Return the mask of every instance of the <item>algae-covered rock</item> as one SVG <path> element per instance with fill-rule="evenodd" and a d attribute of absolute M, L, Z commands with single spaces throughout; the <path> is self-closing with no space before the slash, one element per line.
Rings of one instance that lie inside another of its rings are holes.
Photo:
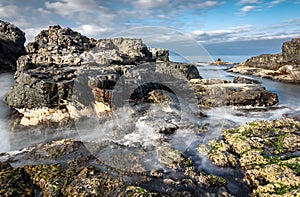
<path fill-rule="evenodd" d="M 236 166 L 228 161 L 228 155 L 235 157 L 237 162 L 237 163 L 245 172 L 244 180 L 253 191 L 252 196 L 274 196 L 279 195 L 292 196 L 298 192 L 300 188 L 300 159 L 299 155 L 300 147 L 300 122 L 287 118 L 285 119 L 263 121 L 256 121 L 245 124 L 233 129 L 226 130 L 223 134 L 223 140 L 217 141 L 211 141 L 204 145 L 199 146 L 198 151 L 207 155 L 215 165 L 222 166 Z"/>
<path fill-rule="evenodd" d="M 0 162 L 0 196 L 12 196 L 10 197 L 17 196 L 33 196 L 35 191 L 33 183 L 29 176 L 25 171 L 24 169 L 20 168 L 14 168 L 7 163 L 4 163 Z"/>
<path fill-rule="evenodd" d="M 82 142 L 72 139 L 64 139 L 38 145 L 22 149 L 16 152 L 4 153 L 0 155 L 0 174 L 0 194 L 4 196 L 32 196 L 35 194 L 41 196 L 184 196 L 207 195 L 222 195 L 229 196 L 228 192 L 226 188 L 227 181 L 220 177 L 205 172 L 193 166 L 192 160 L 170 146 L 164 145 L 158 151 L 160 154 L 160 160 L 164 167 L 162 168 L 155 168 L 151 171 L 138 172 L 140 171 L 118 169 L 117 166 L 108 164 L 100 158 L 96 158 L 90 151 L 86 149 Z M 94 146 L 99 152 L 103 151 L 103 145 Z M 130 159 L 130 155 L 123 155 L 124 160 Z M 118 159 L 122 160 L 121 155 Z"/>

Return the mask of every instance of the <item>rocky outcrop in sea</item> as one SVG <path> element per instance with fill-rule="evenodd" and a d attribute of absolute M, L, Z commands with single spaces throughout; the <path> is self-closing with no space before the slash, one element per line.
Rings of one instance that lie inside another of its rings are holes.
<path fill-rule="evenodd" d="M 80 34 L 68 28 L 63 28 L 59 26 L 50 26 L 48 30 L 41 31 L 35 38 L 34 42 L 29 43 L 26 47 L 26 55 L 21 56 L 17 61 L 17 70 L 15 74 L 15 83 L 5 100 L 8 106 L 17 110 L 22 116 L 20 120 L 20 125 L 32 126 L 52 122 L 63 124 L 71 123 L 79 118 L 91 116 L 92 110 L 99 114 L 111 111 L 114 107 L 118 107 L 129 100 L 133 103 L 147 100 L 147 94 L 156 89 L 165 89 L 169 92 L 168 86 L 176 90 L 175 94 L 188 100 L 198 98 L 201 106 L 208 107 L 225 105 L 252 106 L 268 106 L 275 105 L 278 101 L 276 95 L 268 92 L 258 85 L 229 84 L 223 81 L 214 84 L 203 82 L 202 89 L 206 88 L 204 94 L 202 90 L 194 91 L 195 87 L 199 88 L 199 83 L 195 82 L 201 78 L 195 65 L 183 63 L 169 62 L 168 50 L 155 48 L 150 49 L 139 39 L 133 39 L 119 38 L 94 40 Z M 119 86 L 123 87 L 116 91 Z"/>
<path fill-rule="evenodd" d="M 18 58 L 26 53 L 24 45 L 25 41 L 25 33 L 23 32 L 17 27 L 12 24 L 0 20 L 0 72 L 11 72 L 16 70 L 16 62 Z"/>
<path fill-rule="evenodd" d="M 273 55 L 267 54 L 260 55 L 256 57 L 252 57 L 246 61 L 231 68 L 227 70 L 229 71 L 249 75 L 253 75 L 280 81 L 294 83 L 300 83 L 300 62 L 299 58 L 300 54 L 300 38 L 293 38 L 292 40 L 287 42 L 283 43 L 282 48 L 282 53 Z"/>

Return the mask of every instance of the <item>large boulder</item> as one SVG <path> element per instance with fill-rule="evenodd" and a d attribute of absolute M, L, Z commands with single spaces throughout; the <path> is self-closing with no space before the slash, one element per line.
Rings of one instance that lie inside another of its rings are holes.
<path fill-rule="evenodd" d="M 0 72 L 4 72 L 17 70 L 16 69 L 16 61 L 20 56 L 26 54 L 24 45 L 25 41 L 25 33 L 23 32 L 17 27 L 9 23 L 0 20 Z"/>

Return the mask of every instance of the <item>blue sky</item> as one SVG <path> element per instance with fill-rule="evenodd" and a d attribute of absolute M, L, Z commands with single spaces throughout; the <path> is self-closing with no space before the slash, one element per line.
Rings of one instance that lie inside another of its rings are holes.
<path fill-rule="evenodd" d="M 257 55 L 261 53 L 275 53 L 280 52 L 281 43 L 294 37 L 300 37 L 300 0 L 243 0 L 235 1 L 177 0 L 79 0 L 50 0 L 46 1 L 34 0 L 0 0 L 0 19 L 13 23 L 26 32 L 27 42 L 32 41 L 34 36 L 42 29 L 47 29 L 49 25 L 59 24 L 63 27 L 69 27 L 84 34 L 89 37 L 93 37 L 97 39 L 114 35 L 132 28 L 140 28 L 146 26 L 153 26 L 157 27 L 170 28 L 186 35 L 204 46 L 212 55 Z"/>

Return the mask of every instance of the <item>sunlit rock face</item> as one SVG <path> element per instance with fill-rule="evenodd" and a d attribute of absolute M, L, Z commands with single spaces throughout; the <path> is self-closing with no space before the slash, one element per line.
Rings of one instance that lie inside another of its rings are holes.
<path fill-rule="evenodd" d="M 244 74 L 258 76 L 281 81 L 293 83 L 300 83 L 299 77 L 300 73 L 300 38 L 294 38 L 290 41 L 284 42 L 282 46 L 282 53 L 277 54 L 273 55 L 269 54 L 265 54 L 250 58 L 244 62 L 227 70 L 229 71 Z"/>
<path fill-rule="evenodd" d="M 293 38 L 291 41 L 283 43 L 282 47 L 282 51 L 283 59 L 285 62 L 293 62 L 297 64 L 300 64 L 300 38 Z"/>
<path fill-rule="evenodd" d="M 20 56 L 26 54 L 24 45 L 25 41 L 25 33 L 15 26 L 14 25 L 0 20 L 0 72 L 16 71 L 16 61 Z"/>

